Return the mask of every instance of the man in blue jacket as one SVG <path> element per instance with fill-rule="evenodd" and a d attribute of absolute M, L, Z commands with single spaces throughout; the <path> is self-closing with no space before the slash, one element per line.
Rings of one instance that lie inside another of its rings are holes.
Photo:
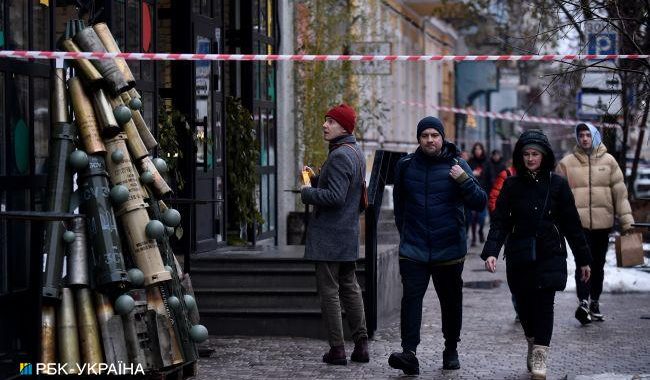
<path fill-rule="evenodd" d="M 417 135 L 419 146 L 416 152 L 401 159 L 396 165 L 394 193 L 395 220 L 400 235 L 399 262 L 403 288 L 401 307 L 401 336 L 403 352 L 390 354 L 389 365 L 409 375 L 419 374 L 419 363 L 415 353 L 419 342 L 423 299 L 431 277 L 440 302 L 443 334 L 445 341 L 445 348 L 443 352 L 443 369 L 460 369 L 456 343 L 460 340 L 462 317 L 462 272 L 467 249 L 464 208 L 481 211 L 486 207 L 487 196 L 473 176 L 468 164 L 461 158 L 459 149 L 453 144 L 445 140 L 445 132 L 442 122 L 434 117 L 426 117 L 417 124 Z"/>

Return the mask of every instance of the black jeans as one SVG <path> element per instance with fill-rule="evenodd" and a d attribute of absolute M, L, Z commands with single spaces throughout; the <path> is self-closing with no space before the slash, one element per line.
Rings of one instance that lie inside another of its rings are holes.
<path fill-rule="evenodd" d="M 452 349 L 456 349 L 456 345 L 459 340 L 462 323 L 462 274 L 464 263 L 462 262 L 450 265 L 435 266 L 430 264 L 417 262 L 400 257 L 399 262 L 403 288 L 403 295 L 401 303 L 401 337 L 403 349 L 415 352 L 420 342 L 420 334 L 423 300 L 431 277 L 440 302 L 442 322 L 442 330 L 446 347 Z"/>
<path fill-rule="evenodd" d="M 604 268 L 609 241 L 609 234 L 612 229 L 599 229 L 593 230 L 583 229 L 586 238 L 590 249 L 593 260 L 591 266 L 591 276 L 589 281 L 585 283 L 580 280 L 581 275 L 580 268 L 576 268 L 575 274 L 577 295 L 579 300 L 588 300 L 591 296 L 591 300 L 598 301 L 603 289 L 604 273 Z"/>
<path fill-rule="evenodd" d="M 536 345 L 549 346 L 552 337 L 554 317 L 554 306 L 555 290 L 549 289 L 540 289 L 536 287 L 534 281 L 520 281 L 516 287 L 511 285 L 510 288 L 516 304 L 516 308 L 526 337 L 534 337 L 534 342 Z M 530 271 L 529 278 L 534 278 L 534 274 Z"/>

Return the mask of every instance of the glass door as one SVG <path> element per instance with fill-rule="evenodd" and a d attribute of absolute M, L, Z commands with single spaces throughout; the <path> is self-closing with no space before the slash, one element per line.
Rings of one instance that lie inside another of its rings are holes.
<path fill-rule="evenodd" d="M 195 214 L 196 250 L 199 252 L 213 249 L 225 241 L 224 179 L 223 140 L 223 95 L 221 83 L 222 66 L 221 62 L 205 61 L 195 61 L 194 66 L 194 116 L 196 155 L 194 198 L 198 201 Z M 194 42 L 194 52 L 199 53 L 219 53 L 222 38 L 221 25 L 217 18 L 194 13 L 193 18 Z"/>

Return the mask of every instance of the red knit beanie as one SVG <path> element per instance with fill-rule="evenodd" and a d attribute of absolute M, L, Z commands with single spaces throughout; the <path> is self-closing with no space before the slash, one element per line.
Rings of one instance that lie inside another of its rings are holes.
<path fill-rule="evenodd" d="M 354 109 L 346 104 L 343 103 L 339 105 L 334 107 L 327 112 L 325 116 L 333 119 L 341 125 L 348 133 L 352 133 L 355 127 L 356 115 Z"/>

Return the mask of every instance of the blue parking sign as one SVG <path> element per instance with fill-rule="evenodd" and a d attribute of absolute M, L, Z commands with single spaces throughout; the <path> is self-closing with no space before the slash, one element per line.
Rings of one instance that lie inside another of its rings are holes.
<path fill-rule="evenodd" d="M 618 53 L 618 31 L 610 24 L 604 20 L 589 20 L 584 23 L 584 32 L 587 37 L 587 54 L 594 55 L 609 55 Z"/>
<path fill-rule="evenodd" d="M 595 54 L 602 55 L 617 54 L 617 35 L 614 33 L 602 33 L 598 34 L 589 36 L 588 49 L 588 54 Z"/>

